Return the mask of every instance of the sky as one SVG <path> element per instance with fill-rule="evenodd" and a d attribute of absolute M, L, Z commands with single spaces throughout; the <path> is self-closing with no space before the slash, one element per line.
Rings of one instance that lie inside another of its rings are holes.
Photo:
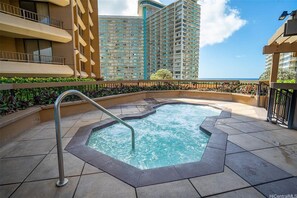
<path fill-rule="evenodd" d="M 262 53 L 263 46 L 266 45 L 269 39 L 285 21 L 278 21 L 278 18 L 284 10 L 290 12 L 297 9 L 297 0 L 197 0 L 201 7 L 200 47 L 199 72 L 199 78 L 258 78 L 264 72 L 265 62 L 265 57 Z M 137 16 L 137 0 L 98 0 L 99 4 L 99 15 L 126 15 Z M 167 5 L 175 1 L 173 0 L 155 0 Z"/>

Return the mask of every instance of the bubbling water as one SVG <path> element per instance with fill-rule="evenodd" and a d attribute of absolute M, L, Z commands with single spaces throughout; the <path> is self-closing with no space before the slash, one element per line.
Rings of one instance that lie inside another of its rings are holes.
<path fill-rule="evenodd" d="M 141 119 L 128 120 L 127 123 L 131 125 L 135 131 L 135 151 L 131 152 L 131 130 L 121 124 L 115 124 L 92 133 L 87 144 L 90 147 L 102 153 L 121 161 L 143 170 L 199 161 L 203 154 L 209 139 L 209 135 L 206 134 L 199 129 L 200 125 L 206 117 L 219 115 L 221 111 L 208 106 L 204 106 L 185 104 L 167 104 L 156 109 L 156 113 L 153 114 Z"/>

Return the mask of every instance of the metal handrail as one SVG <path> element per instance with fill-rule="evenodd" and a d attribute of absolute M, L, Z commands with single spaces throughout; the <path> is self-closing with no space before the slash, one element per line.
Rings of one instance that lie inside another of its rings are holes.
<path fill-rule="evenodd" d="M 58 187 L 62 187 L 68 183 L 68 179 L 64 177 L 64 165 L 63 158 L 62 145 L 61 126 L 60 119 L 61 121 L 60 109 L 60 105 L 64 98 L 70 95 L 75 95 L 85 100 L 90 103 L 97 108 L 113 118 L 130 129 L 131 131 L 132 147 L 132 151 L 136 150 L 135 149 L 135 133 L 133 127 L 128 124 L 124 121 L 115 115 L 110 112 L 106 109 L 85 95 L 80 92 L 76 90 L 70 90 L 63 92 L 56 100 L 54 106 L 54 111 L 55 125 L 56 131 L 57 151 L 58 158 L 59 174 L 59 179 L 56 184 Z"/>

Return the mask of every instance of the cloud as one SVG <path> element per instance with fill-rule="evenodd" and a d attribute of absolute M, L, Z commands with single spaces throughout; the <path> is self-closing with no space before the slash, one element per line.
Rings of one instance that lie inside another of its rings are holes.
<path fill-rule="evenodd" d="M 201 6 L 201 19 L 200 46 L 203 47 L 209 45 L 213 45 L 222 42 L 228 38 L 247 23 L 247 21 L 240 18 L 240 14 L 238 10 L 234 8 L 228 7 L 228 0 L 200 0 L 198 1 Z M 116 15 L 137 16 L 138 0 L 99 0 L 99 15 Z M 154 1 L 161 2 L 160 0 L 156 0 Z M 174 0 L 170 1 L 174 3 Z"/>
<path fill-rule="evenodd" d="M 138 2 L 138 0 L 98 0 L 99 15 L 118 15 L 133 16 L 137 16 Z M 159 0 L 155 0 L 155 1 L 160 3 L 160 1 Z"/>
<path fill-rule="evenodd" d="M 201 6 L 201 19 L 200 46 L 203 47 L 203 46 L 212 45 L 223 42 L 224 40 L 228 38 L 235 32 L 245 25 L 248 22 L 245 20 L 240 18 L 239 12 L 237 9 L 231 8 L 227 5 L 228 0 L 200 0 L 199 3 Z"/>

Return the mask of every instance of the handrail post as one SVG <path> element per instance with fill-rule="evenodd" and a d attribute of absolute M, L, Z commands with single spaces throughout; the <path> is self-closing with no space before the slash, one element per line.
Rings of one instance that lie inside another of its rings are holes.
<path fill-rule="evenodd" d="M 128 124 L 118 117 L 113 114 L 103 107 L 91 99 L 80 92 L 76 90 L 68 90 L 59 95 L 54 104 L 54 115 L 56 132 L 57 150 L 58 163 L 59 173 L 59 178 L 56 184 L 58 187 L 62 187 L 66 185 L 68 183 L 68 179 L 66 177 L 65 179 L 64 170 L 63 154 L 62 143 L 61 126 L 60 119 L 61 121 L 60 109 L 60 105 L 63 99 L 68 96 L 71 95 L 75 95 L 80 97 L 80 98 L 85 100 L 91 104 L 111 117 L 127 127 L 131 130 L 131 134 L 132 150 L 133 152 L 135 149 L 135 132 L 133 127 Z"/>
<path fill-rule="evenodd" d="M 54 107 L 54 112 L 55 124 L 56 132 L 57 150 L 58 163 L 59 173 L 59 179 L 56 184 L 58 187 L 62 187 L 68 183 L 68 179 L 64 177 L 64 163 L 63 159 L 62 142 L 61 128 L 60 119 L 61 119 L 60 112 L 60 103 L 63 99 L 63 97 L 59 97 L 62 95 L 60 95 L 56 101 Z"/>
<path fill-rule="evenodd" d="M 132 132 L 131 137 L 132 141 L 131 139 L 132 145 L 132 151 L 136 150 L 135 149 L 135 133 L 134 128 L 130 127 L 132 128 L 130 128 Z"/>

